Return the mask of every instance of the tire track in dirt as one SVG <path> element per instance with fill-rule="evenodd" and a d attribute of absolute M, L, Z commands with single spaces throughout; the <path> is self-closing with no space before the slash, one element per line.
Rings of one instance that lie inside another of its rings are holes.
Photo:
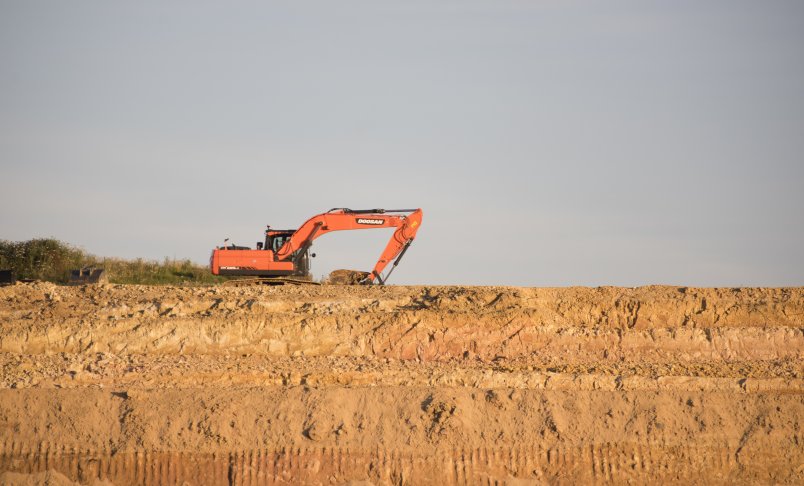
<path fill-rule="evenodd" d="M 108 392 L 101 390 L 20 390 L 18 398 L 40 409 L 44 416 L 31 418 L 21 410 L 9 410 L 6 398 L 0 395 L 0 413 L 20 428 L 4 438 L 0 467 L 27 473 L 55 468 L 77 481 L 106 478 L 117 484 L 158 484 L 164 480 L 192 481 L 197 467 L 208 468 L 199 484 L 246 484 L 346 481 L 358 478 L 378 483 L 453 484 L 529 479 L 566 483 L 637 480 L 641 482 L 698 481 L 720 478 L 720 483 L 751 482 L 772 476 L 779 482 L 795 482 L 802 472 L 794 467 L 804 459 L 794 421 L 804 410 L 800 396 L 762 392 L 735 398 L 733 393 L 681 391 L 641 392 L 481 390 L 467 388 L 290 388 L 275 390 L 248 388 L 221 390 Z M 56 438 L 46 424 L 56 416 L 64 422 Z"/>
<path fill-rule="evenodd" d="M 218 454 L 203 454 L 172 452 L 140 452 L 108 454 L 61 448 L 16 455 L 0 453 L 0 470 L 17 470 L 5 477 L 18 479 L 7 483 L 14 484 L 33 479 L 45 483 L 42 471 L 62 471 L 63 482 L 55 484 L 97 484 L 104 478 L 105 483 L 149 485 L 174 484 L 232 485 L 352 483 L 361 484 L 592 484 L 616 482 L 677 484 L 703 482 L 710 484 L 748 484 L 759 482 L 766 467 L 745 475 L 733 474 L 738 465 L 728 447 L 713 444 L 672 447 L 658 446 L 648 449 L 637 445 L 619 444 L 604 444 L 585 447 L 544 449 L 539 447 L 456 449 L 433 454 L 399 453 L 381 448 L 367 451 L 336 448 L 299 448 L 241 451 Z"/>

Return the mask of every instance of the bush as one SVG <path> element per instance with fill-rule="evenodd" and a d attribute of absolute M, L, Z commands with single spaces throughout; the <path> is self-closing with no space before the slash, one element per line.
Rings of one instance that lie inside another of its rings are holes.
<path fill-rule="evenodd" d="M 0 269 L 11 269 L 18 279 L 33 279 L 61 283 L 68 282 L 71 270 L 91 266 L 105 269 L 110 283 L 129 284 L 158 284 L 185 285 L 212 284 L 228 278 L 212 275 L 207 266 L 198 265 L 188 260 L 173 260 L 165 258 L 163 262 L 152 261 L 140 259 L 128 260 L 113 258 L 99 258 L 80 249 L 55 239 L 50 238 L 16 242 L 0 240 Z"/>
<path fill-rule="evenodd" d="M 47 238 L 18 242 L 0 240 L 0 268 L 11 269 L 18 279 L 30 279 L 45 280 L 58 283 L 66 283 L 69 278 L 70 270 L 84 266 L 88 258 L 83 250 L 76 248 L 52 238 Z"/>

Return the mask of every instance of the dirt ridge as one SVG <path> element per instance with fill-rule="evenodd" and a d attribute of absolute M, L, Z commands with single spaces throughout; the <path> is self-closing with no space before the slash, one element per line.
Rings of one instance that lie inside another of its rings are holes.
<path fill-rule="evenodd" d="M 106 285 L 77 287 L 28 282 L 0 289 L 0 475 L 5 484 L 41 484 L 45 477 L 67 484 L 406 484 L 570 484 L 623 483 L 802 484 L 804 477 L 801 418 L 804 414 L 804 288 L 756 289 L 706 289 L 668 286 L 543 289 L 504 287 L 367 287 L 359 286 L 196 288 Z"/>

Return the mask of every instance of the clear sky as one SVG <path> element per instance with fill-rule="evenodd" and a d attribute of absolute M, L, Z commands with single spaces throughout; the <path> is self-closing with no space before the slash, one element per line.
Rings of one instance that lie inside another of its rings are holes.
<path fill-rule="evenodd" d="M 410 284 L 503 284 L 532 286 L 669 284 L 711 286 L 804 286 L 804 1 L 742 1 L 495 1 L 191 2 L 21 1 L 0 3 L 0 238 L 14 240 L 53 236 L 102 256 L 191 259 L 205 264 L 211 249 L 225 238 L 253 247 L 266 225 L 290 228 L 329 208 L 423 207 L 423 229 L 390 282 Z M 314 243 L 316 277 L 336 268 L 370 269 L 390 235 L 386 230 L 329 234 Z"/>

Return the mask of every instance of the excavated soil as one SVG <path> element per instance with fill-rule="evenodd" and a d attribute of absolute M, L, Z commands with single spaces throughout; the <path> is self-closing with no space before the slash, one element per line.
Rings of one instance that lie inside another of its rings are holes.
<path fill-rule="evenodd" d="M 304 286 L 179 288 L 111 285 L 72 287 L 30 282 L 0 289 L 0 484 L 238 484 L 576 484 L 613 483 L 804 484 L 804 449 L 801 422 L 804 412 L 804 288 L 762 289 L 709 289 L 659 286 L 636 288 L 573 288 Z"/>

